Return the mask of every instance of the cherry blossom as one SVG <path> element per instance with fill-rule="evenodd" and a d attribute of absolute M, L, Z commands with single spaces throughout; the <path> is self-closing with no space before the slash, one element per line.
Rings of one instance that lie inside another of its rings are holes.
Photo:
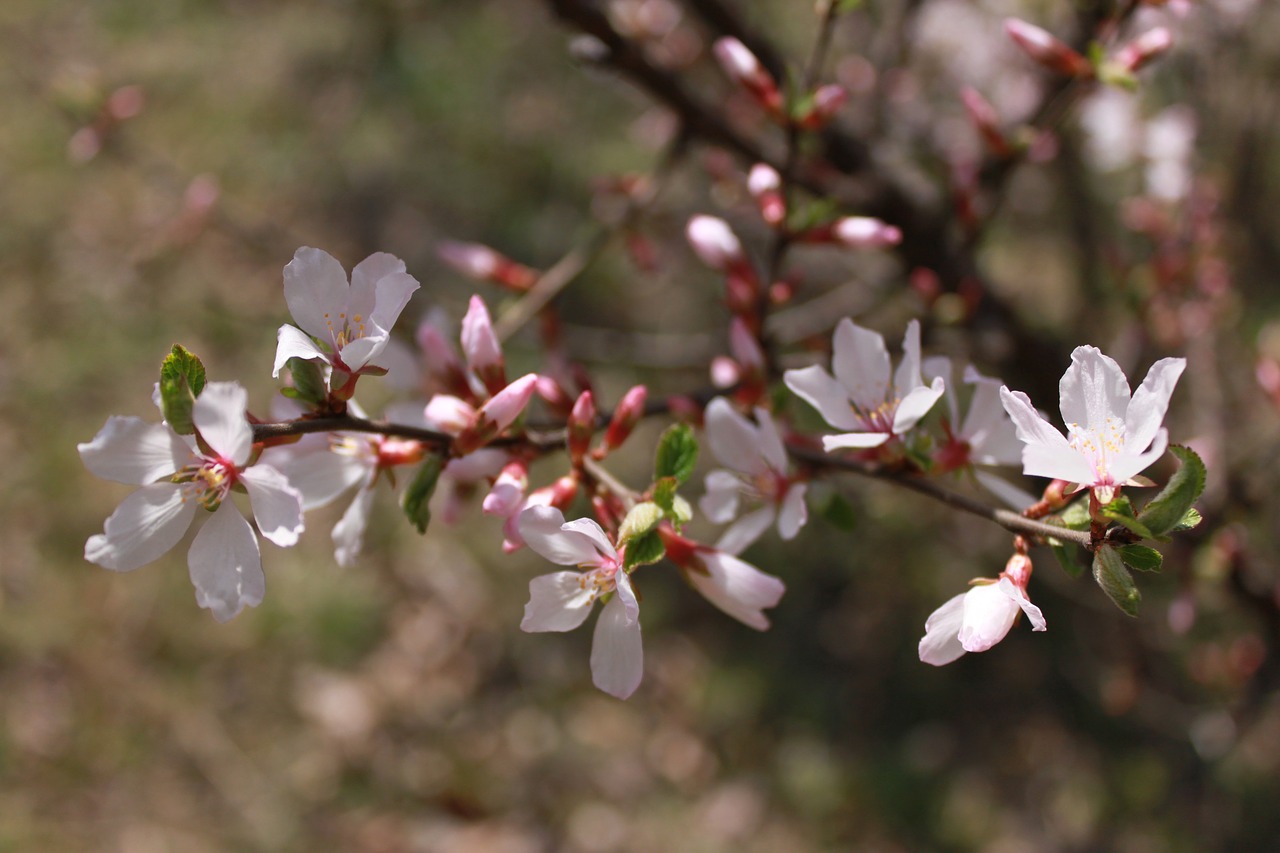
<path fill-rule="evenodd" d="M 705 417 L 707 444 L 719 462 L 727 468 L 710 471 L 705 480 L 706 493 L 698 504 L 709 520 L 716 524 L 732 521 L 737 517 L 741 495 L 763 503 L 762 507 L 737 519 L 719 541 L 718 548 L 737 555 L 752 543 L 776 520 L 779 534 L 785 540 L 793 539 L 808 518 L 804 497 L 808 485 L 790 478 L 787 453 L 771 415 L 761 407 L 754 410 L 755 424 L 738 414 L 725 398 L 716 398 L 707 406 Z"/>
<path fill-rule="evenodd" d="M 981 652 L 989 649 L 1005 637 L 1021 611 L 1026 614 L 1035 631 L 1044 631 L 1048 627 L 1040 609 L 1030 602 L 1025 592 L 1031 571 L 1031 561 L 1024 555 L 1019 554 L 1011 558 L 1005 570 L 996 581 L 979 580 L 966 592 L 953 597 L 932 613 L 926 622 L 925 635 L 920 641 L 918 652 L 921 661 L 937 666 L 952 662 L 967 652 Z"/>
<path fill-rule="evenodd" d="M 1131 395 L 1128 380 L 1117 363 L 1092 346 L 1080 346 L 1072 353 L 1072 363 L 1060 380 L 1061 412 L 1067 428 L 1067 438 L 1037 412 L 1025 394 L 1001 387 L 1001 399 L 1015 425 L 1019 439 L 1025 444 L 1022 453 L 1024 474 L 1064 480 L 1092 490 L 1100 503 L 1109 503 L 1121 486 L 1143 484 L 1133 479 L 1165 453 L 1168 431 L 1161 426 L 1171 395 L 1186 363 L 1182 358 L 1164 358 L 1154 364 L 1136 392 Z"/>
<path fill-rule="evenodd" d="M 777 606 L 785 592 L 784 583 L 724 549 L 706 547 L 676 534 L 668 525 L 658 528 L 666 549 L 666 557 L 680 567 L 686 580 L 714 606 L 746 625 L 760 631 L 767 630 L 771 625 L 762 610 Z"/>
<path fill-rule="evenodd" d="M 420 283 L 407 273 L 403 261 L 387 253 L 375 253 L 359 263 L 352 271 L 349 283 L 341 264 L 323 250 L 302 246 L 284 270 L 285 298 L 297 326 L 280 326 L 273 376 L 277 376 L 289 359 L 321 360 L 334 367 L 330 387 L 337 392 L 362 372 L 380 372 L 384 369 L 373 363 L 388 345 L 390 330 Z"/>
<path fill-rule="evenodd" d="M 530 548 L 553 563 L 583 567 L 585 572 L 562 571 L 534 578 L 530 583 L 530 598 L 520 627 L 526 632 L 569 631 L 584 623 L 598 598 L 609 597 L 596 623 L 591 658 L 592 682 L 603 691 L 624 700 L 638 688 L 644 672 L 638 602 L 619 553 L 596 521 L 584 518 L 566 522 L 560 510 L 547 506 L 530 506 L 520 514 L 518 524 L 521 535 Z"/>
<path fill-rule="evenodd" d="M 131 571 L 157 559 L 178 543 L 201 508 L 212 513 L 194 540 L 187 556 L 198 605 L 211 610 L 217 621 L 228 621 L 245 607 L 260 604 L 266 587 L 257 540 L 249 524 L 227 498 L 236 486 L 247 492 L 261 536 L 283 547 L 294 545 L 303 529 L 302 496 L 274 466 L 252 463 L 252 430 L 245 416 L 247 391 L 235 382 L 210 382 L 193 404 L 192 418 L 200 442 L 179 436 L 166 424 L 150 424 L 133 417 L 111 417 L 92 441 L 77 445 L 82 459 L 91 472 L 106 479 L 140 486 L 106 521 L 103 532 L 87 539 L 84 558 L 112 571 Z"/>
<path fill-rule="evenodd" d="M 873 448 L 908 431 L 925 415 L 944 392 L 945 384 L 941 377 L 935 377 L 930 385 L 924 385 L 921 375 L 919 323 L 914 320 L 909 323 L 903 341 L 903 358 L 890 382 L 891 363 L 883 337 L 844 318 L 838 324 L 833 338 L 832 375 L 819 365 L 786 371 L 784 381 L 791 390 L 818 410 L 830 425 L 849 432 L 822 438 L 826 451 L 844 448 Z"/>

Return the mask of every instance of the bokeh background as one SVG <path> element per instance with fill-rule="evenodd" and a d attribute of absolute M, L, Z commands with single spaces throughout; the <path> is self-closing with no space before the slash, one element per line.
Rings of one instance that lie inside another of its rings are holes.
<path fill-rule="evenodd" d="M 728 216 L 758 255 L 765 245 L 732 156 L 694 143 L 671 154 L 672 116 L 587 59 L 593 51 L 535 0 L 322 2 L 6 0 L 0 7 L 0 376 L 0 538 L 0 850 L 29 851 L 881 851 L 1268 850 L 1280 843 L 1280 705 L 1277 701 L 1276 396 L 1277 128 L 1280 15 L 1266 2 L 1212 0 L 1143 11 L 1177 30 L 1179 45 L 1134 95 L 1091 96 L 1059 130 L 1056 149 L 1013 173 L 975 257 L 1024 330 L 1062 348 L 1094 342 L 1139 376 L 1160 355 L 1191 359 L 1169 419 L 1175 439 L 1192 440 L 1211 466 L 1203 529 L 1165 548 L 1165 572 L 1139 578 L 1145 602 L 1134 620 L 1038 551 L 1032 593 L 1051 626 L 1043 635 L 1019 627 L 996 649 L 935 670 L 915 658 L 924 617 L 972 577 L 1000 571 L 1009 535 L 877 482 L 828 481 L 797 545 L 763 540 L 747 556 L 790 588 L 765 635 L 726 619 L 661 568 L 644 584 L 645 684 L 624 704 L 590 687 L 589 633 L 525 636 L 518 629 L 529 578 L 547 569 L 533 554 L 501 555 L 498 524 L 476 512 L 418 538 L 386 489 L 360 566 L 338 569 L 326 534 L 341 508 L 314 513 L 298 548 L 263 546 L 269 593 L 262 606 L 220 626 L 194 604 L 182 547 L 128 576 L 84 563 L 82 545 L 128 490 L 87 475 L 74 451 L 113 413 L 153 417 L 149 393 L 162 357 L 176 341 L 201 355 L 212 377 L 245 382 L 255 411 L 268 411 L 276 326 L 288 320 L 280 273 L 298 245 L 322 246 L 349 266 L 375 250 L 397 253 L 423 284 L 405 319 L 439 306 L 456 322 L 476 291 L 501 315 L 513 296 L 463 279 L 435 257 L 440 239 L 479 240 L 540 268 L 618 224 L 608 179 L 666 168 L 629 244 L 652 252 L 647 266 L 616 237 L 558 299 L 570 352 L 591 370 L 607 403 L 637 380 L 669 392 L 706 387 L 706 362 L 726 345 L 718 279 L 694 261 L 680 234 L 692 213 Z M 1007 13 L 1070 30 L 1073 3 L 870 0 L 837 31 L 829 67 L 855 94 L 841 119 L 926 198 L 948 187 L 948 165 L 981 155 L 954 91 L 977 85 L 1010 117 L 1032 104 L 1044 78 L 1005 44 L 999 21 Z M 1047 410 L 1063 363 L 1032 362 L 995 326 L 972 334 L 953 300 L 931 298 L 890 255 L 858 257 L 813 250 L 792 256 L 799 291 L 792 335 L 820 337 L 845 312 L 896 340 L 909 316 L 927 317 L 927 347 L 1021 382 Z M 613 21 L 749 125 L 755 118 L 705 56 L 711 30 L 679 3 L 607 3 Z M 815 38 L 811 4 L 751 3 L 743 16 L 800 67 Z M 656 422 L 616 462 L 619 475 L 643 486 Z M 540 369 L 536 335 L 525 329 L 507 347 L 518 369 Z M 836 493 L 853 510 L 820 518 Z"/>

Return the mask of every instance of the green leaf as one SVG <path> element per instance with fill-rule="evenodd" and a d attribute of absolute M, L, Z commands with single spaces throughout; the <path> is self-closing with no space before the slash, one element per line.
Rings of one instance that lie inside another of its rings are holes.
<path fill-rule="evenodd" d="M 1175 445 L 1167 449 L 1181 461 L 1181 466 L 1161 492 L 1146 505 L 1138 516 L 1138 520 L 1147 527 L 1154 536 L 1160 536 L 1172 531 L 1181 524 L 1204 489 L 1206 474 L 1205 466 L 1197 454 L 1189 448 Z"/>
<path fill-rule="evenodd" d="M 1199 512 L 1194 508 L 1189 508 L 1186 512 L 1183 517 L 1169 532 L 1174 533 L 1192 529 L 1198 526 L 1203 519 Z"/>
<path fill-rule="evenodd" d="M 283 389 L 283 394 L 294 399 L 317 406 L 327 401 L 328 391 L 322 369 L 316 362 L 295 357 L 290 359 L 285 363 L 292 377 L 292 387 Z"/>
<path fill-rule="evenodd" d="M 632 507 L 623 521 L 619 529 L 618 536 L 620 544 L 627 544 L 652 532 L 662 520 L 664 514 L 662 508 L 655 503 L 646 501 L 639 503 Z"/>
<path fill-rule="evenodd" d="M 409 521 L 422 533 L 426 532 L 431 518 L 429 504 L 445 464 L 443 456 L 439 454 L 430 454 L 425 460 L 406 489 L 401 501 L 402 508 Z"/>
<path fill-rule="evenodd" d="M 1077 578 L 1084 572 L 1084 567 L 1078 558 L 1076 545 L 1064 543 L 1058 540 L 1050 538 L 1048 543 L 1054 556 L 1063 570 L 1072 578 Z"/>
<path fill-rule="evenodd" d="M 1088 501 L 1082 499 L 1074 502 L 1065 508 L 1058 516 L 1065 527 L 1074 530 L 1081 531 L 1090 529 L 1091 521 L 1088 508 Z"/>
<path fill-rule="evenodd" d="M 1136 616 L 1138 603 L 1141 597 L 1128 570 L 1119 554 L 1111 546 L 1101 545 L 1095 553 L 1093 563 L 1093 575 L 1099 586 L 1120 609 L 1130 616 Z"/>
<path fill-rule="evenodd" d="M 665 511 L 666 518 L 671 521 L 678 531 L 687 523 L 692 519 L 693 515 L 692 507 L 687 500 L 677 494 L 673 499 L 671 508 Z"/>
<path fill-rule="evenodd" d="M 1101 508 L 1101 512 L 1103 516 L 1119 524 L 1129 530 L 1140 538 L 1145 539 L 1154 538 L 1154 534 L 1150 530 L 1131 514 L 1131 507 L 1127 512 L 1108 509 L 1121 499 L 1117 500 Z M 1127 497 L 1123 499 L 1127 505 Z"/>
<path fill-rule="evenodd" d="M 1135 570 L 1150 572 L 1157 572 L 1161 570 L 1163 557 L 1159 551 L 1146 546 L 1135 544 L 1129 544 L 1117 549 L 1124 563 Z"/>
<path fill-rule="evenodd" d="M 191 416 L 194 401 L 204 388 L 206 381 L 206 372 L 200 359 L 179 344 L 175 344 L 162 364 L 159 385 L 163 415 L 165 420 L 176 433 L 189 436 L 195 432 Z"/>
<path fill-rule="evenodd" d="M 626 545 L 624 560 L 624 568 L 629 569 L 637 566 L 655 563 L 661 560 L 665 555 L 665 547 L 661 538 L 655 529 L 638 537 Z"/>
<path fill-rule="evenodd" d="M 669 513 L 673 511 L 679 483 L 674 477 L 663 477 L 654 484 L 653 495 L 653 500 L 664 512 Z"/>
<path fill-rule="evenodd" d="M 696 465 L 699 447 L 691 426 L 682 423 L 671 426 L 662 435 L 657 451 L 655 463 L 655 478 L 674 477 L 679 484 L 686 482 L 692 474 Z"/>

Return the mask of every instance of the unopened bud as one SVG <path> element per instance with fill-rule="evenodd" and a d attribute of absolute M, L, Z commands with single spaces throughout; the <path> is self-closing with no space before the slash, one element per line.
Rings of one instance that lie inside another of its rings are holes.
<path fill-rule="evenodd" d="M 756 200 L 763 220 L 770 225 L 777 225 L 783 222 L 786 216 L 786 207 L 784 198 L 781 192 L 781 181 L 779 173 L 767 164 L 758 162 L 749 173 L 747 185 L 749 191 Z"/>
<path fill-rule="evenodd" d="M 485 403 L 476 414 L 471 426 L 460 434 L 455 441 L 455 452 L 461 456 L 483 446 L 503 432 L 522 413 L 532 396 L 537 382 L 537 374 L 530 373 L 514 381 Z"/>
<path fill-rule="evenodd" d="M 598 457 L 619 447 L 629 436 L 636 425 L 643 416 L 648 389 L 642 385 L 636 385 L 627 392 L 615 408 L 601 446 L 597 451 Z"/>
<path fill-rule="evenodd" d="M 456 436 L 473 425 L 476 415 L 475 407 L 455 395 L 437 394 L 432 397 L 424 408 L 424 417 L 427 428 Z"/>
<path fill-rule="evenodd" d="M 499 474 L 491 490 L 482 503 L 482 509 L 485 514 L 506 518 L 512 515 L 522 505 L 528 486 L 527 463 L 523 460 L 513 460 L 505 465 Z"/>
<path fill-rule="evenodd" d="M 1025 554 L 1015 553 L 1008 561 L 1002 575 L 1009 578 L 1015 585 L 1025 590 L 1032 572 L 1032 560 Z"/>
<path fill-rule="evenodd" d="M 848 94 L 841 86 L 834 84 L 828 84 L 820 87 L 814 92 L 811 104 L 805 113 L 798 117 L 798 123 L 803 129 L 816 130 L 825 126 L 848 99 Z"/>
<path fill-rule="evenodd" d="M 831 229 L 836 242 L 849 247 L 862 249 L 871 248 L 882 248 L 898 244 L 901 240 L 902 234 L 900 229 L 874 218 L 853 216 L 839 219 Z"/>
<path fill-rule="evenodd" d="M 1170 31 L 1163 27 L 1157 27 L 1138 36 L 1123 47 L 1115 54 L 1114 61 L 1117 66 L 1130 73 L 1135 72 L 1171 48 L 1174 42 Z"/>
<path fill-rule="evenodd" d="M 717 217 L 699 215 L 691 218 L 686 227 L 686 236 L 691 246 L 702 262 L 714 270 L 724 272 L 745 262 L 745 256 L 740 242 L 727 223 Z"/>
<path fill-rule="evenodd" d="M 729 77 L 747 89 L 758 102 L 769 112 L 776 115 L 781 114 L 782 108 L 782 98 L 775 81 L 753 53 L 738 38 L 724 37 L 716 41 L 713 46 L 713 51 L 721 67 Z"/>
<path fill-rule="evenodd" d="M 437 254 L 443 261 L 465 276 L 480 281 L 490 281 L 517 291 L 527 290 L 537 279 L 538 275 L 535 270 L 515 262 L 484 244 L 443 241 L 437 245 Z"/>
<path fill-rule="evenodd" d="M 1086 59 L 1063 42 L 1044 29 L 1015 18 L 1006 18 L 1005 23 L 1005 31 L 1013 41 L 1029 58 L 1048 69 L 1069 77 L 1083 77 L 1092 75 L 1092 67 Z"/>
<path fill-rule="evenodd" d="M 997 156 L 1006 157 L 1011 154 L 1011 147 L 1000 129 L 998 116 L 993 106 L 975 89 L 965 86 L 960 92 L 961 99 L 969 117 L 979 132 L 988 148 Z"/>
<path fill-rule="evenodd" d="M 496 394 L 507 385 L 505 376 L 504 361 L 501 346 L 494 332 L 488 310 L 479 296 L 471 296 L 469 308 L 461 323 L 461 343 L 469 367 L 479 378 L 490 394 Z"/>
<path fill-rule="evenodd" d="M 568 419 L 566 442 L 571 461 L 574 466 L 580 466 L 588 450 L 590 441 L 595 431 L 597 412 L 592 393 L 588 390 L 582 392 L 575 403 Z"/>

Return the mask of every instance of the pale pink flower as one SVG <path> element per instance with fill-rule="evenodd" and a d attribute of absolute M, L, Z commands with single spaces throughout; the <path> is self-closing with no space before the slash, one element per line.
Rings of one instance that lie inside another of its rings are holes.
<path fill-rule="evenodd" d="M 193 404 L 192 420 L 209 453 L 199 450 L 194 440 L 177 435 L 167 424 L 149 424 L 132 417 L 111 417 L 92 441 L 77 446 L 88 470 L 105 479 L 141 486 L 107 518 L 103 533 L 89 537 L 85 547 L 85 559 L 115 571 L 130 571 L 153 561 L 178 544 L 201 508 L 212 512 L 189 548 L 188 564 L 198 603 L 222 622 L 231 619 L 245 607 L 260 604 L 265 588 L 257 540 L 249 524 L 227 499 L 233 487 L 242 486 L 247 491 L 260 534 L 279 546 L 293 546 L 303 528 L 302 497 L 279 470 L 264 464 L 250 465 L 253 432 L 245 416 L 247 393 L 237 382 L 209 382 Z"/>
<path fill-rule="evenodd" d="M 909 323 L 903 342 L 903 358 L 890 383 L 891 364 L 883 337 L 844 318 L 838 324 L 833 338 L 832 375 L 819 365 L 785 372 L 784 379 L 787 387 L 819 411 L 830 425 L 849 432 L 822 438 L 826 451 L 844 448 L 873 448 L 907 432 L 919 422 L 944 392 L 945 384 L 941 377 L 935 377 L 930 385 L 924 385 L 921 375 L 919 323 L 913 320 Z"/>
<path fill-rule="evenodd" d="M 322 360 L 334 368 L 333 382 L 342 383 L 367 368 L 378 368 L 374 361 L 388 345 L 390 330 L 419 284 L 416 279 L 406 273 L 404 263 L 390 254 L 376 252 L 354 267 L 349 283 L 341 264 L 325 251 L 304 246 L 297 250 L 293 259 L 284 269 L 285 298 L 297 326 L 280 326 L 273 376 L 277 375 L 289 359 Z"/>
<path fill-rule="evenodd" d="M 925 635 L 920 642 L 918 652 L 921 661 L 937 666 L 952 662 L 967 652 L 980 652 L 988 650 L 1006 636 L 1020 612 L 1026 614 L 1035 631 L 1045 631 L 1047 625 L 1039 608 L 1030 602 L 1025 592 L 1031 569 L 1030 560 L 1023 555 L 1015 555 L 997 581 L 979 581 L 966 592 L 952 598 L 932 613 L 926 622 Z"/>
<path fill-rule="evenodd" d="M 771 415 L 764 408 L 756 408 L 754 424 L 738 413 L 725 398 L 715 398 L 705 409 L 705 429 L 708 446 L 719 462 L 727 468 L 710 471 L 705 480 L 706 492 L 698 504 L 708 519 L 717 524 L 737 520 L 723 535 L 716 547 L 731 554 L 739 554 L 776 521 L 779 534 L 784 540 L 793 539 L 808 518 L 804 497 L 808 485 L 790 478 L 786 449 Z M 738 519 L 739 501 L 743 496 L 764 506 Z"/>
<path fill-rule="evenodd" d="M 622 557 L 597 522 L 585 518 L 567 522 L 558 508 L 533 506 L 520 513 L 518 524 L 521 534 L 528 547 L 555 564 L 583 567 L 587 572 L 562 571 L 538 577 L 530 581 L 530 598 L 520 627 L 526 632 L 569 631 L 584 623 L 598 597 L 609 596 L 596 625 L 590 664 L 595 686 L 622 700 L 632 695 L 643 676 L 643 656 L 638 602 L 623 566 Z"/>
<path fill-rule="evenodd" d="M 727 223 L 722 219 L 706 215 L 697 215 L 690 219 L 686 228 L 686 237 L 694 251 L 705 265 L 717 271 L 724 272 L 745 263 L 745 256 L 740 242 Z"/>
<path fill-rule="evenodd" d="M 1024 474 L 1064 480 L 1092 490 L 1099 501 L 1108 504 L 1119 487 L 1140 484 L 1132 479 L 1163 455 L 1167 445 L 1167 431 L 1161 424 L 1177 381 L 1186 365 L 1183 358 L 1163 358 L 1152 366 L 1138 390 L 1131 397 L 1128 381 L 1118 364 L 1093 346 L 1080 346 L 1072 353 L 1072 363 L 1060 381 L 1061 410 L 1068 438 L 1041 417 L 1025 394 L 1001 387 L 1001 398 L 1024 445 L 1022 456 Z"/>
<path fill-rule="evenodd" d="M 681 569 L 685 579 L 712 604 L 734 618 L 757 630 L 767 630 L 771 624 L 762 611 L 777 605 L 785 592 L 785 586 L 781 580 L 762 571 L 732 554 L 718 548 L 709 548 L 676 534 L 669 526 L 664 525 L 658 529 L 666 548 L 666 556 Z"/>

